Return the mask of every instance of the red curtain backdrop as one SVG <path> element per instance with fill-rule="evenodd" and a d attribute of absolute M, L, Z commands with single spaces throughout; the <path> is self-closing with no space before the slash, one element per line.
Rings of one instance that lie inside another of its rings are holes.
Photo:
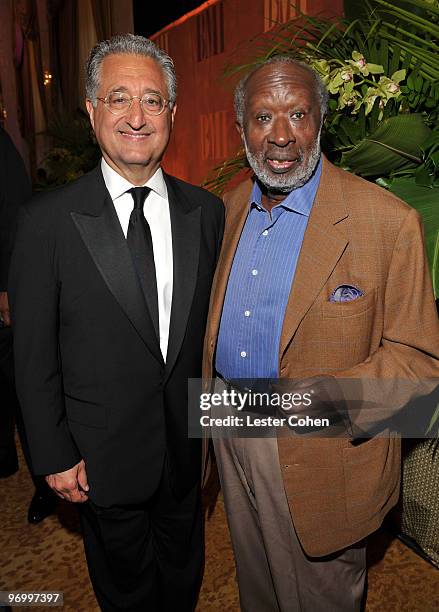
<path fill-rule="evenodd" d="M 295 4 L 287 0 L 208 0 L 199 8 L 165 28 L 151 38 L 169 53 L 174 60 L 179 82 L 176 122 L 172 140 L 165 158 L 164 167 L 170 173 L 195 184 L 203 182 L 211 169 L 228 157 L 233 156 L 239 149 L 240 141 L 235 127 L 233 109 L 233 91 L 237 78 L 223 78 L 223 72 L 226 65 L 250 58 L 257 50 L 251 39 L 262 33 L 270 38 L 270 30 L 278 24 L 288 21 L 296 16 Z M 303 13 L 309 14 L 342 15 L 343 0 L 297 0 L 296 4 Z"/>

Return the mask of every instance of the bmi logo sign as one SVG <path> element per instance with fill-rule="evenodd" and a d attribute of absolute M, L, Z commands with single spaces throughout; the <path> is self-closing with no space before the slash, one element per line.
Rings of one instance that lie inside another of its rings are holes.
<path fill-rule="evenodd" d="M 221 160 L 227 157 L 227 111 L 223 110 L 200 115 L 201 139 L 201 158 L 204 160 Z"/>
<path fill-rule="evenodd" d="M 203 11 L 197 16 L 197 60 L 202 61 L 214 55 L 218 55 L 224 51 L 224 18 L 223 3 L 219 2 Z"/>
<path fill-rule="evenodd" d="M 298 0 L 297 2 L 293 2 L 290 0 L 264 0 L 264 31 L 268 31 L 278 24 L 285 23 L 296 17 L 298 13 L 296 6 L 303 12 L 306 13 L 306 8 L 307 0 Z"/>

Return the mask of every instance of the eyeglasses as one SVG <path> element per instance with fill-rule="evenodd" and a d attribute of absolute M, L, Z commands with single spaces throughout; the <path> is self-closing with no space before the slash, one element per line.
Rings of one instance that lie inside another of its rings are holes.
<path fill-rule="evenodd" d="M 138 99 L 143 111 L 149 115 L 157 116 L 161 114 L 169 104 L 169 100 L 164 99 L 160 94 L 153 92 L 145 93 L 142 97 L 136 96 L 130 96 L 124 92 L 111 92 L 104 98 L 97 97 L 98 100 L 102 101 L 110 112 L 115 115 L 122 115 L 128 113 L 131 107 L 134 98 Z"/>

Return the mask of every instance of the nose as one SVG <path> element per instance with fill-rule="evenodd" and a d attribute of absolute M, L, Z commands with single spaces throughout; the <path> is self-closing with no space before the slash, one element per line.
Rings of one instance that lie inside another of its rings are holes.
<path fill-rule="evenodd" d="M 294 133 L 294 129 L 288 116 L 279 116 L 274 118 L 268 138 L 268 141 L 272 144 L 274 144 L 280 147 L 284 147 L 291 143 L 296 141 Z"/>
<path fill-rule="evenodd" d="M 140 98 L 134 97 L 132 101 L 131 106 L 126 116 L 126 121 L 132 129 L 140 129 L 145 123 L 145 116 L 144 112 L 140 103 Z"/>

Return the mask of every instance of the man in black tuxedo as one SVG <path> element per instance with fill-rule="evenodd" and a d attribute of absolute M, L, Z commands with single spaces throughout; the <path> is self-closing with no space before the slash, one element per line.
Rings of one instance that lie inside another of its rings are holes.
<path fill-rule="evenodd" d="M 201 452 L 200 441 L 187 438 L 187 379 L 200 376 L 203 339 L 210 289 L 222 237 L 223 209 L 221 201 L 205 191 L 165 174 L 159 166 L 170 136 L 175 114 L 176 79 L 172 60 L 147 39 L 127 33 L 98 44 L 91 52 L 87 67 L 86 104 L 103 158 L 97 169 L 69 185 L 43 195 L 25 208 L 19 228 L 10 274 L 11 313 L 15 327 L 15 354 L 17 386 L 36 472 L 45 474 L 49 485 L 63 498 L 79 504 L 89 571 L 100 606 L 104 611 L 194 610 L 203 558 L 199 484 Z"/>

